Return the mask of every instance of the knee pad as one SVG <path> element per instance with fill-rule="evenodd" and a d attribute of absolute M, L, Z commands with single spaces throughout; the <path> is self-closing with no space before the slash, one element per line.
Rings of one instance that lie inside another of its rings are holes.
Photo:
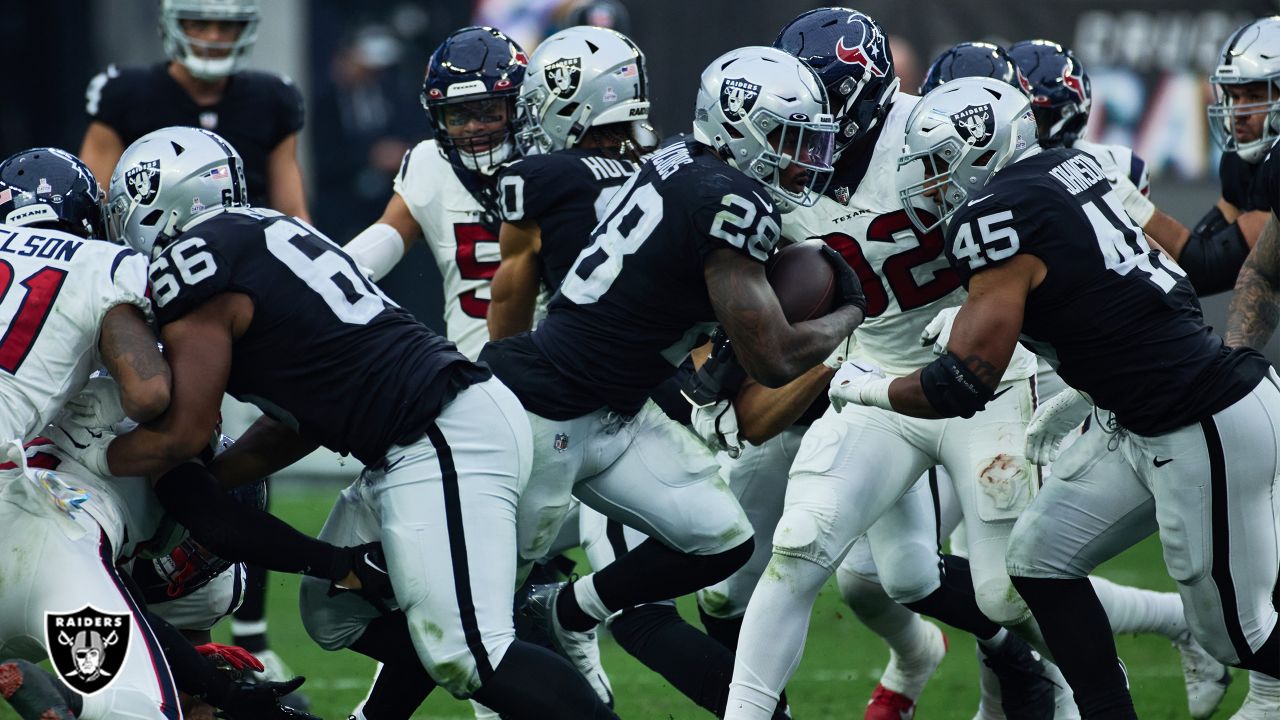
<path fill-rule="evenodd" d="M 917 601 L 931 594 L 941 586 L 938 550 L 931 542 L 928 546 L 919 543 L 905 542 L 888 548 L 877 548 L 878 553 L 885 555 L 877 565 L 882 568 L 878 575 L 879 581 L 888 595 L 898 603 L 908 603 Z"/>
<path fill-rule="evenodd" d="M 423 664 L 427 672 L 436 683 L 456 698 L 467 699 L 481 687 L 481 679 L 473 657 L 468 649 L 463 650 L 438 659 L 433 657 L 428 659 L 419 648 L 419 653 L 423 658 Z"/>
<path fill-rule="evenodd" d="M 833 559 L 826 556 L 820 541 L 822 534 L 818 518 L 809 510 L 797 508 L 787 508 L 780 519 L 773 538 L 773 554 L 807 560 L 830 568 Z"/>
<path fill-rule="evenodd" d="M 993 622 L 1003 626 L 1014 626 L 1031 618 L 1031 612 L 1006 575 L 979 582 L 975 577 L 974 585 L 975 597 L 978 606 L 982 613 Z"/>
<path fill-rule="evenodd" d="M 371 619 L 379 613 L 353 593 L 346 593 L 331 597 L 328 593 L 329 581 L 303 576 L 300 585 L 300 613 L 303 627 L 315 643 L 325 650 L 334 651 L 348 647 L 358 639 Z M 360 603 L 366 608 L 359 608 Z"/>

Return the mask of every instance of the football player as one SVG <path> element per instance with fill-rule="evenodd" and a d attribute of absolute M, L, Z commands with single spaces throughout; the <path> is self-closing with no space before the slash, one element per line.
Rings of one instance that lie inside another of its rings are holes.
<path fill-rule="evenodd" d="M 532 55 L 518 104 L 525 123 L 518 136 L 525 148 L 525 158 L 505 166 L 500 172 L 499 193 L 504 220 L 500 233 L 503 260 L 494 279 L 488 322 L 491 335 L 496 339 L 532 329 L 540 287 L 549 294 L 557 290 L 580 252 L 592 242 L 592 232 L 620 188 L 638 171 L 643 153 L 652 150 L 636 137 L 648 115 L 647 81 L 643 54 L 627 37 L 603 28 L 578 27 L 559 32 L 542 42 Z M 719 716 L 723 713 L 732 663 L 731 652 L 681 619 L 672 600 L 625 609 L 607 621 L 612 636 L 627 650 L 699 705 Z M 579 525 L 590 566 L 599 571 L 647 538 L 609 518 L 589 507 L 581 507 Z"/>
<path fill-rule="evenodd" d="M 90 169 L 70 154 L 50 147 L 17 153 L 0 164 L 0 272 L 5 275 L 5 305 L 12 313 L 0 350 L 0 439 L 6 447 L 0 468 L 0 505 L 9 541 L 0 557 L 12 612 L 0 613 L 0 657 L 38 660 L 47 655 L 44 612 L 72 613 L 87 605 L 128 618 L 126 642 L 134 647 L 133 663 L 123 662 L 114 681 L 101 692 L 82 696 L 18 663 L 0 664 L 0 692 L 21 712 L 40 712 L 56 703 L 79 717 L 106 718 L 126 715 L 142 718 L 179 718 L 175 689 L 166 662 L 142 614 L 115 572 L 114 559 L 122 538 L 103 535 L 103 529 L 118 528 L 105 497 L 28 468 L 22 446 L 60 412 L 65 402 L 85 385 L 92 370 L 101 362 L 119 379 L 122 411 L 145 422 L 162 414 L 170 402 L 171 375 L 147 323 L 146 259 L 136 252 L 107 242 L 99 187 Z M 17 695 L 26 675 L 44 690 Z"/>
<path fill-rule="evenodd" d="M 219 133 L 243 154 L 248 194 L 253 203 L 309 220 L 297 154 L 298 138 L 304 123 L 304 103 L 298 88 L 287 78 L 273 73 L 243 69 L 244 62 L 256 42 L 260 19 L 259 0 L 161 0 L 159 26 L 167 60 L 149 66 L 125 68 L 110 67 L 91 81 L 85 95 L 89 122 L 79 154 L 101 179 L 108 179 L 126 146 L 148 132 L 174 125 L 199 127 Z M 267 578 L 263 569 L 250 565 L 245 601 L 233 620 L 233 641 L 252 650 L 266 662 L 271 679 L 282 680 L 292 673 L 269 647 L 265 614 Z M 230 402 L 224 404 L 224 416 L 240 428 L 257 416 L 249 407 Z"/>
<path fill-rule="evenodd" d="M 1275 329 L 1280 285 L 1280 242 L 1277 238 L 1277 210 L 1280 206 L 1280 165 L 1272 152 L 1280 119 L 1280 69 L 1274 50 L 1280 47 L 1280 20 L 1267 18 L 1244 25 L 1228 39 L 1213 77 L 1220 101 L 1210 108 L 1211 127 L 1225 150 L 1220 168 L 1223 188 L 1223 220 L 1232 215 L 1233 207 L 1240 212 L 1234 223 L 1247 242 L 1250 215 L 1269 211 L 1266 224 L 1240 270 L 1228 314 L 1225 338 L 1229 345 L 1263 348 Z M 1250 672 L 1247 698 L 1231 720 L 1260 720 L 1280 714 L 1280 682 L 1257 672 Z"/>
<path fill-rule="evenodd" d="M 247 205 L 240 157 L 215 134 L 193 128 L 169 128 L 144 136 L 127 149 L 112 179 L 108 222 L 113 234 L 154 258 L 149 275 L 162 338 L 174 369 L 175 401 L 161 418 L 106 443 L 93 443 L 86 456 L 111 474 L 162 475 L 155 488 L 168 509 L 205 545 L 205 533 L 237 532 L 271 544 L 262 527 L 241 523 L 230 529 L 201 527 L 200 516 L 220 502 L 205 469 L 186 461 L 199 451 L 216 423 L 219 399 L 225 391 L 252 401 L 271 415 L 258 421 L 210 467 L 228 488 L 279 470 L 323 444 L 335 451 L 354 454 L 367 469 L 341 494 L 320 537 L 357 544 L 360 563 L 316 570 L 329 560 L 313 555 L 298 562 L 323 580 L 302 583 L 303 617 L 309 633 L 326 649 L 351 648 L 418 676 L 413 680 L 427 689 L 437 684 L 514 717 L 614 717 L 570 664 L 546 651 L 515 640 L 509 594 L 515 583 L 516 508 L 531 458 L 527 423 L 515 397 L 482 366 L 474 364 L 380 293 L 339 248 L 303 221 Z M 391 579 L 395 608 L 376 596 L 364 579 L 380 575 L 384 566 Z M 155 190 L 137 179 L 138 174 L 155 174 Z M 339 591 L 350 586 L 362 587 L 364 596 Z M 372 549 L 380 539 L 386 560 Z"/>
<path fill-rule="evenodd" d="M 1246 348 L 1230 349 L 1204 325 L 1193 290 L 1179 267 L 1148 247 L 1143 233 L 1128 216 L 1097 161 L 1071 149 L 1038 149 L 1030 103 L 1019 91 L 987 78 L 964 78 L 941 87 L 922 100 L 910 118 L 898 182 L 904 208 L 915 224 L 945 224 L 947 258 L 970 290 L 948 342 L 948 354 L 904 377 L 889 379 L 875 369 L 847 364 L 836 374 L 830 393 L 834 405 L 877 407 L 915 417 L 970 416 L 991 401 L 1019 336 L 1055 364 L 1065 381 L 1114 414 L 1106 429 L 1119 452 L 1091 453 L 1044 487 L 1018 521 L 1009 542 L 1008 569 L 1071 686 L 1083 717 L 1136 717 L 1105 613 L 1085 575 L 1096 565 L 1159 528 L 1169 571 L 1179 585 L 1191 630 L 1202 645 L 1223 662 L 1271 673 L 1280 665 L 1280 646 L 1270 594 L 1276 583 L 1276 515 L 1271 502 L 1280 437 L 1271 419 L 1280 409 L 1276 376 L 1263 356 Z M 1256 559 L 1251 571 L 1234 571 L 1225 560 L 1229 556 Z M 928 200 L 938 213 L 923 218 L 916 204 Z M 1093 449 L 1081 442 L 1063 457 Z"/>
<path fill-rule="evenodd" d="M 601 223 L 564 278 L 544 320 L 531 332 L 491 342 L 481 355 L 521 398 L 534 427 L 534 471 L 530 481 L 527 523 L 520 526 L 523 558 L 538 558 L 562 521 L 571 492 L 586 504 L 645 533 L 651 538 L 611 565 L 540 599 L 561 645 L 572 645 L 613 613 L 639 604 L 677 597 L 725 578 L 751 555 L 751 525 L 719 477 L 717 465 L 707 449 L 648 400 L 650 394 L 705 337 L 717 321 L 724 326 L 747 370 L 767 385 L 783 384 L 819 361 L 862 320 L 862 295 L 855 275 L 833 252 L 829 257 L 836 276 L 836 310 L 823 318 L 789 324 L 765 279 L 763 263 L 777 241 L 779 212 L 814 202 L 830 171 L 832 133 L 825 91 L 810 70 L 794 58 L 773 49 L 751 47 L 722 55 L 703 74 L 695 112 L 693 138 L 679 137 L 666 142 L 614 196 Z"/>
<path fill-rule="evenodd" d="M 376 281 L 390 271 L 417 238 L 425 238 L 444 280 L 446 336 L 468 357 L 474 359 L 489 339 L 486 318 L 490 302 L 490 283 L 500 263 L 498 232 L 501 219 L 495 192 L 498 166 L 516 156 L 516 101 L 529 61 L 523 50 L 499 30 L 487 27 L 468 27 L 452 32 L 430 57 L 420 97 L 434 135 L 407 152 L 394 182 L 394 192 L 380 219 L 351 240 L 344 249 Z"/>

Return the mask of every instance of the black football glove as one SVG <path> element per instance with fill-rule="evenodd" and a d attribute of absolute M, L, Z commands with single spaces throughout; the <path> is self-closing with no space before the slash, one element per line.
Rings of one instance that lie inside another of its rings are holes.
<path fill-rule="evenodd" d="M 835 291 L 834 304 L 835 308 L 851 305 L 861 310 L 865 317 L 867 310 L 867 302 L 861 282 L 856 273 L 848 264 L 840 253 L 831 247 L 824 244 L 820 249 L 821 254 L 831 266 L 834 274 L 835 282 Z"/>
<path fill-rule="evenodd" d="M 384 600 L 395 596 L 387 569 L 387 563 L 380 543 L 375 542 L 359 546 L 344 548 L 344 563 L 347 570 L 355 574 L 360 581 L 362 587 L 353 590 L 331 583 L 329 591 L 330 596 L 343 592 L 355 592 L 381 612 L 385 614 L 391 611 Z M 346 572 L 341 572 L 340 576 L 345 577 Z"/>
<path fill-rule="evenodd" d="M 281 698 L 298 689 L 306 680 L 300 676 L 284 682 L 253 682 L 245 680 L 236 680 L 218 709 L 217 717 L 229 720 L 323 720 L 317 716 L 280 704 Z"/>

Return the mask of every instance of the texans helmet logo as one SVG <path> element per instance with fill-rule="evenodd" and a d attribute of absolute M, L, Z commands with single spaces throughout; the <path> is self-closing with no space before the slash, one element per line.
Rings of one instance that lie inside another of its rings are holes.
<path fill-rule="evenodd" d="M 127 192 L 134 202 L 140 204 L 150 204 L 155 198 L 160 187 L 160 160 L 144 161 L 127 171 L 124 178 Z"/>
<path fill-rule="evenodd" d="M 1080 102 L 1084 103 L 1087 99 L 1082 79 L 1078 76 L 1072 75 L 1073 63 L 1068 62 L 1064 69 L 1062 81 L 1064 85 L 1074 93 L 1078 97 Z"/>
<path fill-rule="evenodd" d="M 964 141 L 975 147 L 982 148 L 989 144 L 994 133 L 994 121 L 993 110 L 990 104 L 984 104 L 980 106 L 969 106 L 959 112 L 952 114 L 950 118 L 958 133 Z"/>
<path fill-rule="evenodd" d="M 865 68 L 875 77 L 885 77 L 887 73 L 887 54 L 885 46 L 885 38 L 874 24 L 864 24 L 863 31 L 863 37 L 853 46 L 848 45 L 843 35 L 838 39 L 835 50 L 836 56 L 842 63 L 853 65 L 859 65 Z M 859 17 L 855 15 L 849 18 L 850 24 Z"/>

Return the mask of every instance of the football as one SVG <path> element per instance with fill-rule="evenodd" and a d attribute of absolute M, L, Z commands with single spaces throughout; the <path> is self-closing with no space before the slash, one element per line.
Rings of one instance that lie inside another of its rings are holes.
<path fill-rule="evenodd" d="M 778 298 L 787 320 L 793 323 L 823 316 L 830 312 L 834 301 L 835 279 L 834 272 L 829 262 L 823 258 L 820 251 L 824 244 L 820 239 L 812 239 L 784 246 L 769 261 L 766 270 L 768 280 Z"/>

